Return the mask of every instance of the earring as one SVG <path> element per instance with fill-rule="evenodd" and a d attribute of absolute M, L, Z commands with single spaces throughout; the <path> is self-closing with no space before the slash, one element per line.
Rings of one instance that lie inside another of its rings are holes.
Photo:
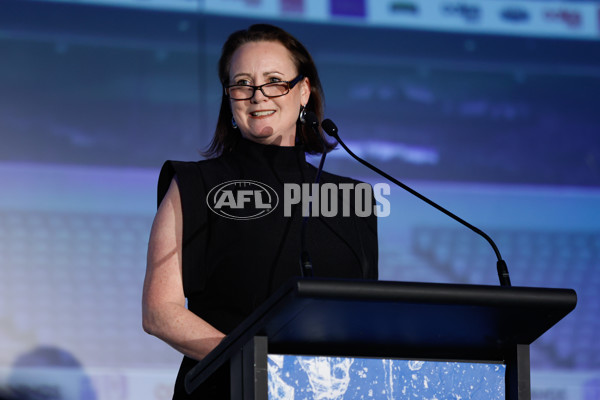
<path fill-rule="evenodd" d="M 306 119 L 305 119 L 307 111 L 306 112 L 306 107 L 305 105 L 301 105 L 300 109 L 299 120 L 302 124 L 304 124 L 306 123 Z"/>
<path fill-rule="evenodd" d="M 233 128 L 236 129 L 238 128 L 238 126 L 234 118 L 232 117 L 231 123 Z"/>

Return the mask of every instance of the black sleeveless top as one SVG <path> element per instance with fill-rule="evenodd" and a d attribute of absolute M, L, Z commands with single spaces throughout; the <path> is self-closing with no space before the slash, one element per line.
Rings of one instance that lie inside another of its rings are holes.
<path fill-rule="evenodd" d="M 286 211 L 283 204 L 285 183 L 314 183 L 317 169 L 306 162 L 302 146 L 286 147 L 259 144 L 242 138 L 233 150 L 217 158 L 195 162 L 167 161 L 161 170 L 158 187 L 158 204 L 162 201 L 172 179 L 176 178 L 181 196 L 183 220 L 183 283 L 189 309 L 222 332 L 228 334 L 284 283 L 294 276 L 300 276 L 300 262 L 302 211 L 300 204 L 293 205 Z M 377 279 L 378 271 L 377 221 L 373 212 L 367 217 L 357 217 L 354 212 L 354 194 L 350 195 L 350 216 L 343 216 L 341 211 L 342 191 L 338 191 L 340 213 L 333 217 L 318 216 L 309 218 L 307 227 L 306 246 L 313 264 L 314 276 L 338 278 Z M 278 194 L 279 204 L 273 211 L 259 218 L 242 220 L 227 218 L 216 213 L 207 205 L 207 194 L 218 185 L 233 180 L 252 181 L 267 185 Z M 185 356 L 176 383 L 174 399 L 188 398 L 183 387 L 184 375 L 198 362 Z M 320 179 L 320 184 L 335 183 L 359 184 L 358 181 L 323 172 Z M 214 390 L 228 390 L 227 377 L 215 378 Z M 195 398 L 211 398 L 215 394 L 198 397 L 200 393 L 194 393 Z"/>

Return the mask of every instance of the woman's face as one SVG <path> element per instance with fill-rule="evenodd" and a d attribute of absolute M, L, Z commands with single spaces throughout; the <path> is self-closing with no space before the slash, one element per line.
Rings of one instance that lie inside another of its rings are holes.
<path fill-rule="evenodd" d="M 256 90 L 253 97 L 247 100 L 230 100 L 233 117 L 243 137 L 262 144 L 273 144 L 283 146 L 293 146 L 295 142 L 296 125 L 301 105 L 306 105 L 310 95 L 310 88 L 308 79 L 304 78 L 291 89 L 288 94 L 280 97 L 270 98 L 266 97 L 260 90 Z M 293 80 L 298 74 L 290 53 L 281 43 L 262 41 L 244 44 L 235 51 L 231 61 L 229 85 L 237 84 L 258 86 L 266 83 Z"/>

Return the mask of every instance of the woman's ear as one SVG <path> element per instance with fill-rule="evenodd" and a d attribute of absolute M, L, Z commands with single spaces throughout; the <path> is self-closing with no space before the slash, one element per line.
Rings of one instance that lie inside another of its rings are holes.
<path fill-rule="evenodd" d="M 311 87 L 310 82 L 308 78 L 304 78 L 301 84 L 300 91 L 301 89 L 301 104 L 306 105 L 308 102 L 310 97 L 311 91 Z"/>

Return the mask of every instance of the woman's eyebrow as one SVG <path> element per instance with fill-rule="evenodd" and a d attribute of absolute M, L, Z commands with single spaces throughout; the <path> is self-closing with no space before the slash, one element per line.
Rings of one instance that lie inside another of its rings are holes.
<path fill-rule="evenodd" d="M 230 79 L 233 80 L 234 80 L 241 77 L 251 77 L 249 73 L 239 73 L 235 75 Z"/>
<path fill-rule="evenodd" d="M 251 79 L 252 75 L 250 73 L 242 72 L 235 75 L 230 79 L 233 80 L 237 79 L 241 77 L 250 77 Z M 276 70 L 272 70 L 274 71 L 267 71 L 262 74 L 264 77 L 275 74 L 283 76 L 286 75 Z"/>
<path fill-rule="evenodd" d="M 284 74 L 278 71 L 267 71 L 269 72 L 265 72 L 264 71 L 263 76 L 266 76 L 274 74 L 282 75 L 283 76 Z"/>

